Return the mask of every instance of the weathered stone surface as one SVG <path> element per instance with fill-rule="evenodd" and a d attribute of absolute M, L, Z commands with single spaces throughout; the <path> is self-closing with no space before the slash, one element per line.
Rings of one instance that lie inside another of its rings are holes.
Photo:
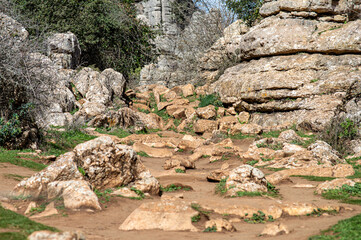
<path fill-rule="evenodd" d="M 237 117 L 235 116 L 225 116 L 227 117 L 223 117 L 218 120 L 219 130 L 222 132 L 228 133 L 228 131 L 232 129 L 235 125 L 239 123 Z"/>
<path fill-rule="evenodd" d="M 179 148 L 182 149 L 186 150 L 187 149 L 195 149 L 203 145 L 205 141 L 205 140 L 200 138 L 194 137 L 190 135 L 184 135 L 184 136 L 181 140 L 178 145 Z"/>
<path fill-rule="evenodd" d="M 345 160 L 340 158 L 340 154 L 330 146 L 330 145 L 323 141 L 316 141 L 316 142 L 308 147 L 308 151 L 309 149 L 312 153 L 320 162 L 325 163 L 330 163 L 333 165 L 335 165 L 341 163 L 346 163 L 346 161 Z"/>
<path fill-rule="evenodd" d="M 225 170 L 219 169 L 220 170 L 215 170 L 211 172 L 207 175 L 207 180 L 210 181 L 214 181 L 218 182 L 222 180 L 222 179 L 226 179 L 229 176 L 230 172 L 229 170 Z"/>
<path fill-rule="evenodd" d="M 243 21 L 239 19 L 240 20 L 238 20 L 234 22 L 226 28 L 224 30 L 224 39 L 228 39 L 234 36 L 242 35 L 248 32 L 249 31 L 249 27 Z"/>
<path fill-rule="evenodd" d="M 318 194 L 322 194 L 322 192 L 332 189 L 336 189 L 340 188 L 344 185 L 353 186 L 355 185 L 355 182 L 349 179 L 341 178 L 339 179 L 335 179 L 331 181 L 327 181 L 322 183 L 317 186 L 316 191 Z"/>
<path fill-rule="evenodd" d="M 302 141 L 301 136 L 300 138 L 294 130 L 287 130 L 282 132 L 281 132 L 278 138 L 283 141 L 286 142 L 290 143 L 294 141 Z"/>
<path fill-rule="evenodd" d="M 357 5 L 355 8 L 356 3 L 345 1 L 340 1 L 334 2 L 330 0 L 317 1 L 307 0 L 280 0 L 268 2 L 263 5 L 260 10 L 260 14 L 264 17 L 277 14 L 281 11 L 294 12 L 292 11 L 299 12 L 309 12 L 333 14 L 341 14 L 348 13 L 352 11 L 357 11 Z"/>
<path fill-rule="evenodd" d="M 194 87 L 192 84 L 189 84 L 185 85 L 181 87 L 183 96 L 185 97 L 192 96 L 194 93 L 195 88 Z"/>
<path fill-rule="evenodd" d="M 100 115 L 96 115 L 88 124 L 88 126 L 97 127 L 114 127 L 118 126 L 123 128 L 127 128 L 133 126 L 136 131 L 142 130 L 144 128 L 144 124 L 151 126 L 154 124 L 158 124 L 157 120 L 158 118 L 152 119 L 152 115 L 148 116 L 149 115 L 145 116 L 129 108 L 125 107 L 116 111 L 108 111 L 105 113 Z M 144 123 L 140 120 L 140 117 L 144 117 L 143 118 Z M 153 122 L 152 120 L 156 121 L 156 123 Z M 96 104 L 98 103 L 93 103 Z"/>
<path fill-rule="evenodd" d="M 295 175 L 307 175 L 323 177 L 345 177 L 354 175 L 355 172 L 352 166 L 348 164 L 339 164 L 332 167 L 322 167 L 322 165 L 312 166 L 314 167 L 299 168 L 283 170 L 279 171 L 267 176 L 266 178 L 269 182 L 273 184 L 277 184 L 282 181 L 288 179 L 290 176 Z"/>
<path fill-rule="evenodd" d="M 122 187 L 124 188 L 121 188 L 117 190 L 112 192 L 111 195 L 120 195 L 124 197 L 133 198 L 140 197 L 135 192 L 130 189 L 126 187 Z"/>
<path fill-rule="evenodd" d="M 241 133 L 245 135 L 256 135 L 262 132 L 262 128 L 260 125 L 256 124 L 243 124 L 237 123 L 231 128 L 230 133 L 232 135 Z"/>
<path fill-rule="evenodd" d="M 105 136 L 77 145 L 73 150 L 75 155 L 74 159 L 78 166 L 82 168 L 86 174 L 85 179 L 94 187 L 104 189 L 119 186 L 127 185 L 133 182 L 142 180 L 144 176 L 149 178 L 148 172 L 132 148 L 128 146 L 114 143 L 114 142 L 110 137 Z M 154 190 L 153 188 L 151 192 L 155 192 L 159 191 L 159 182 Z"/>
<path fill-rule="evenodd" d="M 220 69 L 224 67 L 225 58 L 230 61 L 230 66 L 240 63 L 236 66 L 227 69 L 217 82 L 210 86 L 210 93 L 219 93 L 224 102 L 234 104 L 237 111 L 245 111 L 252 112 L 252 122 L 265 126 L 273 126 L 281 124 L 296 124 L 312 130 L 322 130 L 332 118 L 351 84 L 360 80 L 359 74 L 355 74 L 352 69 L 360 69 L 360 40 L 357 34 L 361 21 L 350 15 L 356 15 L 360 8 L 359 2 L 347 5 L 345 1 L 334 2 L 328 1 L 296 1 L 280 0 L 265 3 L 262 9 L 273 9 L 263 16 L 269 16 L 253 27 L 245 34 L 231 37 L 227 40 L 217 42 L 201 60 L 200 67 L 207 79 L 220 74 Z M 354 6 L 357 10 L 348 11 L 349 17 L 349 22 L 345 24 L 337 22 L 343 18 L 338 13 L 351 10 Z M 274 16 L 270 16 L 281 11 L 286 11 Z M 323 16 L 327 13 L 328 17 Z"/>
<path fill-rule="evenodd" d="M 191 231 L 195 232 L 199 230 L 192 225 L 191 218 L 194 216 L 198 215 L 198 212 L 192 209 L 187 203 L 180 201 L 162 201 L 160 202 L 156 202 L 144 203 L 132 213 L 128 217 L 121 225 L 119 229 L 124 231 L 135 230 L 145 230 L 160 229 L 166 231 Z"/>
<path fill-rule="evenodd" d="M 47 39 L 48 55 L 53 61 L 60 65 L 64 68 L 68 68 L 75 69 L 80 63 L 80 59 L 81 51 L 79 43 L 77 37 L 73 33 L 70 32 L 66 33 L 57 33 L 52 35 Z"/>
<path fill-rule="evenodd" d="M 27 39 L 29 34 L 25 28 L 18 22 L 12 18 L 2 13 L 0 13 L 0 35 L 5 36 L 11 36 L 20 41 L 23 41 Z"/>
<path fill-rule="evenodd" d="M 144 144 L 140 143 L 135 143 L 133 146 L 134 151 L 139 152 L 144 152 L 150 156 L 151 157 L 162 158 L 169 157 L 173 156 L 173 152 L 170 149 L 166 148 L 154 148 Z"/>
<path fill-rule="evenodd" d="M 208 132 L 210 133 L 217 129 L 217 121 L 209 120 L 205 120 L 199 119 L 194 125 L 194 131 L 197 133 L 201 133 Z"/>
<path fill-rule="evenodd" d="M 291 204 L 284 204 L 282 207 L 282 211 L 286 214 L 290 216 L 300 216 L 312 213 L 318 207 L 313 204 L 303 203 L 293 203 Z"/>
<path fill-rule="evenodd" d="M 86 240 L 86 239 L 85 235 L 81 232 L 68 232 L 56 233 L 49 231 L 37 231 L 28 236 L 28 240 Z"/>
<path fill-rule="evenodd" d="M 58 214 L 59 213 L 57 209 L 56 210 L 54 202 L 52 202 L 48 204 L 43 212 L 37 214 L 29 217 L 32 219 L 34 219 L 46 217 Z"/>
<path fill-rule="evenodd" d="M 212 105 L 210 105 L 208 106 L 196 109 L 196 112 L 199 117 L 203 119 L 210 119 L 215 117 L 216 115 L 216 111 L 214 106 Z"/>
<path fill-rule="evenodd" d="M 77 73 L 73 80 L 73 82 L 80 94 L 85 97 L 88 101 L 93 102 L 99 103 L 105 105 L 109 103 L 111 99 L 110 93 L 106 86 L 102 85 L 102 81 L 100 81 L 101 76 L 100 73 L 90 68 L 84 68 L 79 72 Z"/>
<path fill-rule="evenodd" d="M 289 234 L 290 232 L 287 226 L 281 223 L 274 223 L 272 224 L 267 224 L 263 230 L 262 229 L 261 235 L 275 236 L 285 234 Z"/>
<path fill-rule="evenodd" d="M 106 69 L 100 73 L 90 68 L 84 68 L 75 75 L 72 81 L 79 92 L 88 101 L 92 103 L 96 103 L 105 105 L 109 105 L 114 96 L 121 97 L 123 93 L 125 86 L 125 79 L 122 74 L 117 72 L 112 69 Z"/>
<path fill-rule="evenodd" d="M 242 165 L 230 171 L 229 176 L 226 182 L 226 186 L 228 190 L 227 195 L 236 195 L 237 191 L 254 192 L 268 192 L 267 185 L 267 181 L 262 171 L 249 165 Z"/>
<path fill-rule="evenodd" d="M 164 125 L 164 122 L 162 118 L 154 113 L 144 114 L 146 113 L 140 112 L 135 113 L 137 114 L 139 120 L 146 128 L 151 129 L 163 129 Z"/>
<path fill-rule="evenodd" d="M 55 162 L 43 170 L 37 173 L 31 177 L 27 179 L 22 180 L 18 185 L 16 185 L 13 191 L 13 194 L 19 196 L 30 196 L 37 197 L 42 194 L 45 194 L 47 187 L 50 182 L 57 181 L 77 180 L 81 180 L 83 177 L 78 170 L 77 166 L 74 161 L 74 153 L 70 152 L 63 155 L 59 156 Z"/>
<path fill-rule="evenodd" d="M 60 197 L 61 196 L 64 200 L 64 205 L 66 208 L 73 209 L 89 208 L 92 209 L 101 210 L 96 194 L 90 189 L 89 183 L 83 180 L 72 180 L 70 181 L 55 181 L 48 184 L 48 199 L 52 199 L 56 197 Z"/>
<path fill-rule="evenodd" d="M 220 219 L 214 219 L 210 220 L 205 223 L 205 228 L 211 228 L 215 227 L 217 230 L 215 231 L 220 232 L 225 231 L 232 232 L 236 231 L 235 227 L 228 221 L 224 219 L 218 218 Z"/>
<path fill-rule="evenodd" d="M 181 159 L 177 157 L 178 158 L 174 158 L 166 160 L 163 166 L 163 167 L 165 170 L 181 168 L 183 167 L 186 169 L 193 169 L 195 168 L 195 164 L 194 161 L 191 161 L 187 159 Z"/>

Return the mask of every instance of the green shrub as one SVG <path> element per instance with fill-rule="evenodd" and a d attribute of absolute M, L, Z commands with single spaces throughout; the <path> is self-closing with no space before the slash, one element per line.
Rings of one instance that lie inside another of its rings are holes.
<path fill-rule="evenodd" d="M 227 178 L 223 179 L 221 179 L 221 181 L 216 185 L 215 192 L 217 194 L 223 195 L 229 190 L 226 188 L 226 184 Z"/>
<path fill-rule="evenodd" d="M 12 101 L 10 101 L 9 106 L 11 112 L 13 113 L 11 117 L 7 120 L 4 119 L 6 118 L 0 117 L 0 146 L 4 146 L 8 148 L 12 148 L 17 147 L 15 143 L 17 138 L 21 135 L 24 129 L 24 125 L 31 125 L 32 120 L 31 119 L 29 113 L 30 110 L 34 107 L 33 104 L 29 103 L 21 105 L 18 109 L 14 109 L 13 104 L 12 106 Z"/>
<path fill-rule="evenodd" d="M 319 138 L 329 144 L 341 154 L 346 155 L 350 153 L 349 145 L 348 143 L 356 137 L 358 133 L 358 127 L 356 123 L 350 119 L 346 118 L 336 118 L 319 134 Z"/>
<path fill-rule="evenodd" d="M 258 213 L 254 213 L 252 217 L 249 218 L 245 217 L 244 220 L 245 222 L 254 224 L 257 223 L 265 223 L 266 221 L 273 222 L 274 220 L 273 216 L 271 215 L 266 216 L 265 213 L 259 210 Z M 246 216 L 248 215 L 247 213 Z"/>
<path fill-rule="evenodd" d="M 361 239 L 361 231 L 360 227 L 361 221 L 361 214 L 360 214 L 351 218 L 339 221 L 338 223 L 327 230 L 326 231 L 322 231 L 322 235 L 310 237 L 309 240 L 340 240 L 357 239 Z"/>
<path fill-rule="evenodd" d="M 217 232 L 217 227 L 215 226 L 211 226 L 213 227 L 208 227 L 203 231 L 206 232 Z"/>
<path fill-rule="evenodd" d="M 72 32 L 78 37 L 82 52 L 82 61 L 88 65 L 94 65 L 99 69 L 112 68 L 122 73 L 127 77 L 145 64 L 153 59 L 153 54 L 151 40 L 154 39 L 155 35 L 151 28 L 136 18 L 136 9 L 132 0 L 70 0 L 66 1 L 50 0 L 14 0 L 16 8 L 25 18 L 33 20 L 30 23 L 25 21 L 23 23 L 31 35 L 34 36 L 39 32 Z"/>
<path fill-rule="evenodd" d="M 225 0 L 226 6 L 231 10 L 236 13 L 239 19 L 241 19 L 250 26 L 259 18 L 260 18 L 259 11 L 259 10 L 263 3 L 263 0 Z"/>
<path fill-rule="evenodd" d="M 211 95 L 200 96 L 200 102 L 198 107 L 205 107 L 209 105 L 213 105 L 217 107 L 223 107 L 223 103 L 220 100 L 219 96 L 214 94 L 209 94 Z"/>

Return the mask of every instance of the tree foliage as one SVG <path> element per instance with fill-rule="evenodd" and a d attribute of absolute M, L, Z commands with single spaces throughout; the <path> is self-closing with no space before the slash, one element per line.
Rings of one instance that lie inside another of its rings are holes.
<path fill-rule="evenodd" d="M 263 0 L 225 0 L 226 6 L 237 14 L 239 19 L 241 19 L 244 21 L 250 26 L 259 18 L 259 10 L 263 3 Z"/>
<path fill-rule="evenodd" d="M 78 37 L 82 51 L 82 62 L 88 65 L 94 65 L 101 69 L 107 68 L 111 67 L 127 76 L 136 69 L 151 61 L 153 57 L 151 40 L 155 37 L 154 32 L 146 25 L 136 19 L 136 10 L 132 0 L 13 0 L 17 8 L 26 19 L 32 19 L 32 24 L 23 23 L 32 36 L 44 31 L 49 32 L 72 32 Z"/>

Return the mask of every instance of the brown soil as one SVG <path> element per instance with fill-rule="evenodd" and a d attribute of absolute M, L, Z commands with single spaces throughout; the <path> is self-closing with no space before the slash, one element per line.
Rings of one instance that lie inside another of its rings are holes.
<path fill-rule="evenodd" d="M 319 217 L 309 216 L 294 217 L 284 216 L 274 222 L 284 223 L 292 232 L 288 235 L 273 236 L 272 239 L 306 239 L 310 236 L 318 234 L 323 230 L 335 224 L 340 220 L 351 217 L 361 212 L 361 206 L 343 204 L 336 201 L 326 200 L 319 196 L 314 194 L 314 188 L 294 188 L 293 185 L 300 184 L 310 184 L 317 185 L 319 182 L 312 182 L 299 178 L 291 178 L 292 182 L 287 182 L 277 185 L 281 197 L 276 199 L 268 197 L 258 197 L 224 198 L 214 193 L 216 183 L 206 181 L 207 174 L 212 170 L 219 169 L 223 163 L 227 162 L 231 169 L 244 163 L 235 156 L 229 156 L 228 160 L 209 163 L 209 158 L 202 158 L 196 162 L 197 169 L 189 170 L 185 173 L 177 173 L 166 171 L 162 168 L 165 158 L 141 158 L 144 163 L 159 180 L 163 186 L 174 183 L 191 186 L 194 190 L 188 191 L 178 191 L 163 194 L 170 195 L 183 194 L 185 202 L 198 202 L 201 206 L 210 206 L 245 205 L 262 208 L 275 204 L 300 202 L 316 204 L 318 206 L 329 205 L 345 207 L 339 214 Z M 232 233 L 174 232 L 167 232 L 159 230 L 145 231 L 131 231 L 127 232 L 118 230 L 123 221 L 139 206 L 144 202 L 159 201 L 160 197 L 154 195 L 151 199 L 133 200 L 125 198 L 112 197 L 110 201 L 102 204 L 103 210 L 94 212 L 78 211 L 67 211 L 61 213 L 65 213 L 36 220 L 64 231 L 73 231 L 78 230 L 82 231 L 87 235 L 87 239 L 125 239 L 139 240 L 197 239 L 260 239 L 259 235 L 266 224 L 250 224 L 243 221 L 234 224 L 237 231 Z M 18 181 L 4 176 L 7 174 L 15 174 L 23 176 L 31 176 L 34 172 L 28 169 L 7 164 L 0 164 L 0 189 L 1 195 L 8 194 Z M 233 142 L 246 151 L 252 140 L 237 140 Z M 16 206 L 20 208 L 18 212 L 23 213 L 28 203 L 21 203 L 17 202 Z M 179 152 L 180 155 L 190 154 L 190 152 Z M 272 237 L 261 237 L 266 240 Z"/>

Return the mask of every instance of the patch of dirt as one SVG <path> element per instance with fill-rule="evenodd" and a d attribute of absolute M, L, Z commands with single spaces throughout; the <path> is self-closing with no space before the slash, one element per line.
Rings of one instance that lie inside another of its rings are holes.
<path fill-rule="evenodd" d="M 33 170 L 23 167 L 16 166 L 9 163 L 0 163 L 0 195 L 4 196 L 8 195 L 19 181 L 15 179 L 8 176 L 12 175 L 18 175 L 24 177 L 29 177 L 35 173 Z"/>
<path fill-rule="evenodd" d="M 335 224 L 340 220 L 351 217 L 361 212 L 361 206 L 342 204 L 337 201 L 324 199 L 314 193 L 315 188 L 294 188 L 295 184 L 312 184 L 316 186 L 319 182 L 313 182 L 300 178 L 291 178 L 292 182 L 285 182 L 276 186 L 279 190 L 280 198 L 260 197 L 226 198 L 215 194 L 216 182 L 207 182 L 206 177 L 210 171 L 218 169 L 227 162 L 232 170 L 245 162 L 233 154 L 226 160 L 210 163 L 208 158 L 201 158 L 196 163 L 196 169 L 189 169 L 184 173 L 176 173 L 171 170 L 165 171 L 162 166 L 166 158 L 154 158 L 140 157 L 145 165 L 163 186 L 179 183 L 185 186 L 189 186 L 194 190 L 190 191 L 182 190 L 162 193 L 167 196 L 175 196 L 181 193 L 185 202 L 195 202 L 205 208 L 213 209 L 235 205 L 240 206 L 247 206 L 261 209 L 265 209 L 272 205 L 279 205 L 297 202 L 313 204 L 319 206 L 330 205 L 344 207 L 337 215 L 307 216 L 292 217 L 284 216 L 274 221 L 278 223 L 284 223 L 292 232 L 288 235 L 282 235 L 275 237 L 262 237 L 262 239 L 297 240 L 306 239 L 310 236 L 315 235 Z M 79 230 L 84 232 L 89 240 L 97 240 L 104 239 L 161 240 L 176 239 L 180 240 L 197 239 L 210 239 L 215 240 L 236 239 L 260 240 L 259 236 L 266 224 L 250 224 L 239 218 L 238 222 L 232 223 L 238 231 L 230 233 L 177 232 L 167 232 L 159 230 L 143 231 L 121 231 L 117 229 L 129 215 L 144 202 L 160 201 L 161 196 L 154 196 L 143 200 L 135 200 L 117 197 L 111 197 L 109 202 L 102 203 L 103 210 L 94 212 L 65 210 L 62 214 L 39 219 L 37 221 L 64 231 L 72 231 Z M 11 191 L 18 181 L 4 177 L 4 174 L 17 174 L 23 176 L 31 176 L 35 171 L 9 164 L 0 164 L 0 189 L 2 196 Z M 245 140 L 234 140 L 233 143 L 246 151 L 253 140 L 247 139 Z M 207 219 L 203 214 L 201 220 L 193 225 L 201 228 Z M 216 216 L 228 219 L 236 218 L 234 214 L 219 214 Z M 188 150 L 177 154 L 184 156 L 191 154 Z M 19 212 L 23 212 L 28 203 L 24 203 Z"/>

